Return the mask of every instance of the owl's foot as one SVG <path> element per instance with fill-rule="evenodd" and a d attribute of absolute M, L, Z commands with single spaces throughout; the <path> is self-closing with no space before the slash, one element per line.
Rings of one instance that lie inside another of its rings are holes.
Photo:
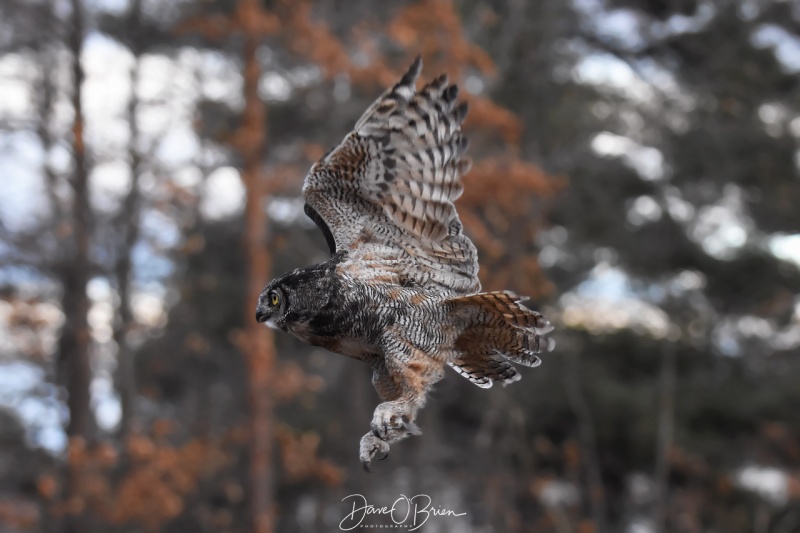
<path fill-rule="evenodd" d="M 389 454 L 389 443 L 377 436 L 371 431 L 362 437 L 360 444 L 360 460 L 365 471 L 371 472 L 370 464 L 373 459 L 379 460 L 383 460 L 387 458 Z"/>
<path fill-rule="evenodd" d="M 394 402 L 385 402 L 378 405 L 375 410 L 371 424 L 371 428 L 374 434 L 381 439 L 391 442 L 405 437 L 409 435 L 419 435 L 421 432 L 418 427 L 411 419 L 402 405 Z"/>

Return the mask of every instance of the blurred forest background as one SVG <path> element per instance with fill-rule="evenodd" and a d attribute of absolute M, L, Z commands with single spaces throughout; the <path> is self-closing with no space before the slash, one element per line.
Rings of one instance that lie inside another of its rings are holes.
<path fill-rule="evenodd" d="M 333 0 L 3 0 L 0 21 L 0 532 L 335 532 L 348 509 L 341 498 L 359 492 L 375 505 L 389 505 L 401 494 L 429 494 L 436 504 L 468 515 L 430 520 L 423 532 L 716 532 L 797 533 L 800 528 L 800 3 L 795 0 L 347 1 Z M 357 446 L 377 401 L 367 366 L 269 332 L 253 320 L 256 295 L 273 274 L 326 259 L 324 239 L 302 213 L 301 184 L 308 167 L 347 133 L 366 106 L 420 54 L 425 58 L 425 79 L 446 70 L 472 106 L 466 126 L 475 163 L 458 208 L 479 249 L 484 287 L 525 293 L 556 325 L 557 349 L 517 384 L 484 392 L 450 371 L 431 396 L 419 422 L 425 436 L 404 442 L 370 476 L 358 465 Z"/>

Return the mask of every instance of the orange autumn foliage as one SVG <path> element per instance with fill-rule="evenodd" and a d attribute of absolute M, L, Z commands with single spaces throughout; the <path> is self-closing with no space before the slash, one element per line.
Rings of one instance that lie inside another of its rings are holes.
<path fill-rule="evenodd" d="M 57 514 L 76 514 L 91 512 L 114 524 L 139 523 L 148 531 L 157 531 L 168 521 L 179 515 L 185 507 L 184 501 L 198 489 L 202 480 L 210 478 L 230 464 L 234 457 L 221 443 L 206 439 L 195 439 L 178 446 L 168 443 L 172 425 L 167 421 L 159 421 L 154 425 L 153 436 L 135 434 L 128 436 L 121 451 L 110 443 L 100 443 L 90 447 L 83 439 L 73 438 L 69 445 L 68 462 L 79 475 L 77 482 L 78 490 L 67 500 L 56 505 L 53 511 Z M 43 475 L 37 485 L 42 498 L 51 499 L 57 491 L 54 478 Z"/>
<path fill-rule="evenodd" d="M 11 497 L 0 497 L 0 526 L 5 526 L 10 531 L 31 531 L 39 529 L 39 512 L 36 505 L 28 501 Z"/>
<path fill-rule="evenodd" d="M 284 471 L 291 482 L 299 482 L 313 477 L 330 486 L 339 485 L 343 480 L 344 474 L 342 470 L 326 460 L 320 459 L 317 454 L 320 441 L 319 435 L 313 432 L 298 432 L 282 424 L 277 430 L 277 439 Z"/>

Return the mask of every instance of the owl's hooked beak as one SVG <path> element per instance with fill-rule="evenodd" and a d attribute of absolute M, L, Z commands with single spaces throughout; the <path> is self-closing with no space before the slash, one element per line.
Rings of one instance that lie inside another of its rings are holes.
<path fill-rule="evenodd" d="M 266 323 L 271 317 L 273 309 L 268 305 L 266 298 L 267 290 L 263 291 L 258 299 L 255 316 L 258 323 Z"/>
<path fill-rule="evenodd" d="M 267 308 L 259 304 L 256 309 L 256 315 L 255 315 L 257 322 L 261 323 L 265 322 L 269 317 L 269 312 Z"/>

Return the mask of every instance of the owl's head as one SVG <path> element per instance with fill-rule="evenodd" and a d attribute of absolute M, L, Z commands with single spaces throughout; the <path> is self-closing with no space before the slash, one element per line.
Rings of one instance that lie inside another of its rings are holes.
<path fill-rule="evenodd" d="M 281 277 L 269 283 L 261 293 L 259 297 L 256 309 L 256 320 L 261 323 L 265 323 L 269 327 L 277 329 L 285 329 L 285 325 L 281 327 L 285 322 L 285 316 L 288 309 L 288 304 L 287 291 L 280 285 Z"/>
<path fill-rule="evenodd" d="M 303 269 L 297 269 L 271 281 L 264 289 L 259 296 L 256 309 L 256 320 L 270 327 L 286 331 L 293 331 L 299 324 L 306 323 L 316 316 L 321 306 L 325 304 L 330 296 L 331 290 L 331 268 L 324 264 L 319 266 Z"/>

